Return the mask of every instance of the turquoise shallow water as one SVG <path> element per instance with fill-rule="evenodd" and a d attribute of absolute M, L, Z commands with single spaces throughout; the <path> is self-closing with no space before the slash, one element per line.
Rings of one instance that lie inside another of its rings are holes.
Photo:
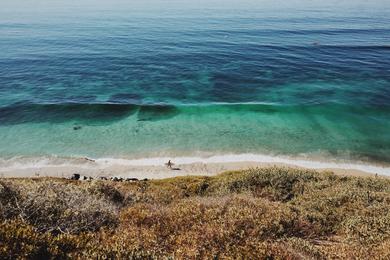
<path fill-rule="evenodd" d="M 150 157 L 194 155 L 194 154 L 205 155 L 235 153 L 252 153 L 292 155 L 311 155 L 318 158 L 322 157 L 347 159 L 370 160 L 385 162 L 389 161 L 390 143 L 388 137 L 388 130 L 390 126 L 390 110 L 381 108 L 377 109 L 363 107 L 359 108 L 343 105 L 282 106 L 258 104 L 246 104 L 228 105 L 217 104 L 211 105 L 166 106 L 100 105 L 70 105 L 58 107 L 51 105 L 47 107 L 26 107 L 26 118 L 31 117 L 35 108 L 40 115 L 35 122 L 24 123 L 8 122 L 9 125 L 2 128 L 2 142 L 9 145 L 1 147 L 0 153 L 3 157 L 24 155 L 28 156 L 45 155 L 105 157 Z"/>
<path fill-rule="evenodd" d="M 90 1 L 84 0 L 77 3 L 51 3 L 39 0 L 36 7 L 20 1 L 5 1 L 0 4 L 0 132 L 0 157 L 35 156 L 146 157 L 189 155 L 207 155 L 233 153 L 253 153 L 345 159 L 390 163 L 390 5 L 385 2 L 339 4 L 335 2 L 326 5 L 302 0 L 287 7 L 273 4 L 262 5 L 253 1 L 219 3 L 215 1 L 189 5 L 175 2 L 130 3 L 118 0 L 109 5 L 99 1 L 92 5 Z"/>

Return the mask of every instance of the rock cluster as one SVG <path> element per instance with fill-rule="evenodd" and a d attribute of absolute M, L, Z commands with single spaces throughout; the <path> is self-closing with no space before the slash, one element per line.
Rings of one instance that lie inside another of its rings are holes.
<path fill-rule="evenodd" d="M 108 177 L 102 176 L 98 178 L 101 180 L 109 180 L 117 182 L 130 181 L 128 182 L 137 181 L 148 181 L 148 179 L 147 178 L 140 180 L 137 178 L 132 178 L 114 177 Z M 88 180 L 86 181 L 94 180 L 94 178 L 89 176 L 83 176 L 77 173 L 75 173 L 68 179 L 73 180 Z"/>

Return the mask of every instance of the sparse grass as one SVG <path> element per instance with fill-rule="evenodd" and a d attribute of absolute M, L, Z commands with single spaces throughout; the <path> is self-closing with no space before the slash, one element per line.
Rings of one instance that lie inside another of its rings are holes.
<path fill-rule="evenodd" d="M 148 259 L 161 258 L 194 259 L 214 258 L 227 259 L 250 259 L 254 258 L 273 259 L 385 259 L 390 257 L 390 180 L 379 177 L 342 177 L 329 173 L 318 173 L 314 171 L 272 167 L 268 168 L 224 173 L 214 177 L 180 177 L 161 180 L 132 182 L 93 181 L 89 182 L 71 181 L 59 179 L 4 179 L 0 181 L 0 259 L 51 258 L 61 259 L 72 258 Z"/>

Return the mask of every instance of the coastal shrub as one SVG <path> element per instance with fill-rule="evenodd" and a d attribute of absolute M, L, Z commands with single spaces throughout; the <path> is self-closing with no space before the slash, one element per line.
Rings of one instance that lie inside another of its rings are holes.
<path fill-rule="evenodd" d="M 357 259 L 388 259 L 389 253 L 389 248 L 386 248 L 390 243 L 385 243 L 373 246 L 363 246 L 357 243 L 344 243 L 340 237 L 333 237 L 330 239 L 318 239 L 310 240 L 299 238 L 289 238 L 278 243 L 283 244 L 285 251 L 289 252 L 289 257 L 286 259 Z"/>
<path fill-rule="evenodd" d="M 265 250 L 264 243 L 268 240 L 296 233 L 300 225 L 297 214 L 281 204 L 258 198 L 251 198 L 246 195 L 215 198 L 205 197 L 197 197 L 172 203 L 164 207 L 159 207 L 155 205 L 141 204 L 127 209 L 121 215 L 121 225 L 119 229 L 120 234 L 132 234 L 129 238 L 124 240 L 130 244 L 135 245 L 139 248 L 149 248 L 154 252 L 167 251 L 172 255 L 180 258 L 195 257 L 205 258 L 220 257 L 242 253 L 242 248 L 248 245 L 254 248 L 246 253 L 255 255 Z M 256 253 L 255 248 L 260 251 Z"/>
<path fill-rule="evenodd" d="M 25 221 L 39 230 L 44 232 L 48 231 L 56 233 L 77 233 L 87 231 L 94 231 L 103 226 L 114 226 L 117 221 L 116 213 L 117 209 L 113 204 L 104 199 L 89 193 L 84 189 L 70 183 L 66 183 L 47 180 L 48 181 L 21 181 L 17 187 L 17 195 L 10 203 L 13 208 L 12 213 L 4 215 L 11 215 Z"/>
<path fill-rule="evenodd" d="M 73 181 L 50 178 L 24 179 L 0 179 L 0 259 L 153 259 L 195 258 L 242 259 L 388 259 L 390 255 L 390 179 L 378 177 L 349 177 L 298 169 L 270 167 L 225 173 L 209 177 L 178 177 L 169 179 L 126 182 L 100 181 Z"/>
<path fill-rule="evenodd" d="M 46 247 L 44 235 L 40 233 L 35 231 L 33 227 L 21 221 L 15 220 L 11 221 L 5 221 L 0 224 L 0 259 L 24 259 L 28 258 L 33 259 L 47 259 L 49 256 L 47 245 Z"/>
<path fill-rule="evenodd" d="M 378 243 L 385 240 L 390 240 L 390 205 L 385 205 L 385 208 L 383 204 L 374 204 L 376 205 L 369 206 L 363 210 L 360 211 L 359 214 L 355 214 L 347 218 L 342 224 L 342 228 L 340 232 L 344 232 L 347 239 L 354 241 L 358 241 L 363 244 L 373 244 Z"/>
<path fill-rule="evenodd" d="M 116 204 L 122 204 L 124 200 L 125 199 L 123 194 L 117 189 L 113 183 L 107 184 L 102 181 L 98 181 L 93 183 L 88 187 L 88 191 L 92 194 L 97 196 L 102 197 Z"/>
<path fill-rule="evenodd" d="M 256 196 L 263 197 L 267 197 L 268 199 L 280 201 L 286 201 L 290 200 L 295 196 L 302 193 L 305 183 L 316 181 L 320 178 L 318 173 L 314 171 L 274 167 L 269 168 L 256 168 L 238 172 L 230 172 L 223 175 L 214 182 L 213 189 L 222 193 L 229 193 L 233 192 L 238 193 L 247 191 L 251 191 Z"/>
<path fill-rule="evenodd" d="M 143 193 L 143 200 L 137 200 L 140 202 L 154 202 L 159 203 L 168 204 L 176 200 L 182 199 L 194 196 L 203 195 L 207 195 L 206 191 L 209 186 L 208 181 L 209 183 L 210 177 L 204 177 L 192 176 L 190 177 L 184 177 L 172 178 L 160 180 L 156 180 L 148 183 L 147 187 Z"/>
<path fill-rule="evenodd" d="M 0 223 L 0 259 L 70 259 L 74 256 L 80 255 L 84 251 L 87 244 L 91 242 L 92 238 L 91 234 L 85 234 L 73 235 L 67 234 L 53 235 L 50 233 L 45 233 L 39 232 L 32 226 L 20 220 L 11 220 Z"/>
<path fill-rule="evenodd" d="M 15 203 L 19 198 L 19 194 L 13 186 L 9 182 L 1 181 L 0 182 L 0 219 L 9 219 L 15 217 L 17 214 L 17 209 Z"/>
<path fill-rule="evenodd" d="M 348 236 L 350 236 L 352 231 L 351 229 L 356 220 L 352 221 L 356 216 L 362 216 L 367 213 L 367 209 L 376 205 L 381 205 L 381 207 L 388 208 L 390 201 L 389 193 L 376 191 L 383 190 L 384 185 L 372 185 L 374 179 L 370 178 L 360 178 L 358 182 L 355 178 L 349 178 L 346 180 L 337 179 L 330 181 L 325 176 L 316 182 L 311 182 L 306 184 L 304 192 L 290 202 L 294 207 L 301 212 L 301 216 L 311 223 L 316 228 L 312 229 L 319 235 L 336 234 L 343 226 L 350 231 Z M 385 212 L 381 211 L 377 208 L 373 211 L 379 214 L 374 218 L 376 219 L 381 215 L 382 217 L 386 216 Z M 383 180 L 383 183 L 388 183 L 388 180 Z M 375 183 L 381 180 L 374 180 Z"/>

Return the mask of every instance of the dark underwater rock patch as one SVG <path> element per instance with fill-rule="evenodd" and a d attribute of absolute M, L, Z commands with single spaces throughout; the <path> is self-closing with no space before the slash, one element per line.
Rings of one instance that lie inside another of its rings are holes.
<path fill-rule="evenodd" d="M 44 122 L 59 123 L 70 121 L 75 121 L 94 124 L 105 124 L 120 120 L 134 114 L 139 107 L 135 105 L 107 104 L 29 104 L 20 104 L 20 103 L 1 108 L 0 109 L 0 124 L 5 125 L 9 125 L 25 123 L 40 123 Z"/>
<path fill-rule="evenodd" d="M 164 120 L 169 119 L 174 117 L 180 113 L 178 108 L 174 106 L 170 105 L 144 105 L 146 106 L 141 106 L 137 115 L 138 121 L 153 121 Z"/>

